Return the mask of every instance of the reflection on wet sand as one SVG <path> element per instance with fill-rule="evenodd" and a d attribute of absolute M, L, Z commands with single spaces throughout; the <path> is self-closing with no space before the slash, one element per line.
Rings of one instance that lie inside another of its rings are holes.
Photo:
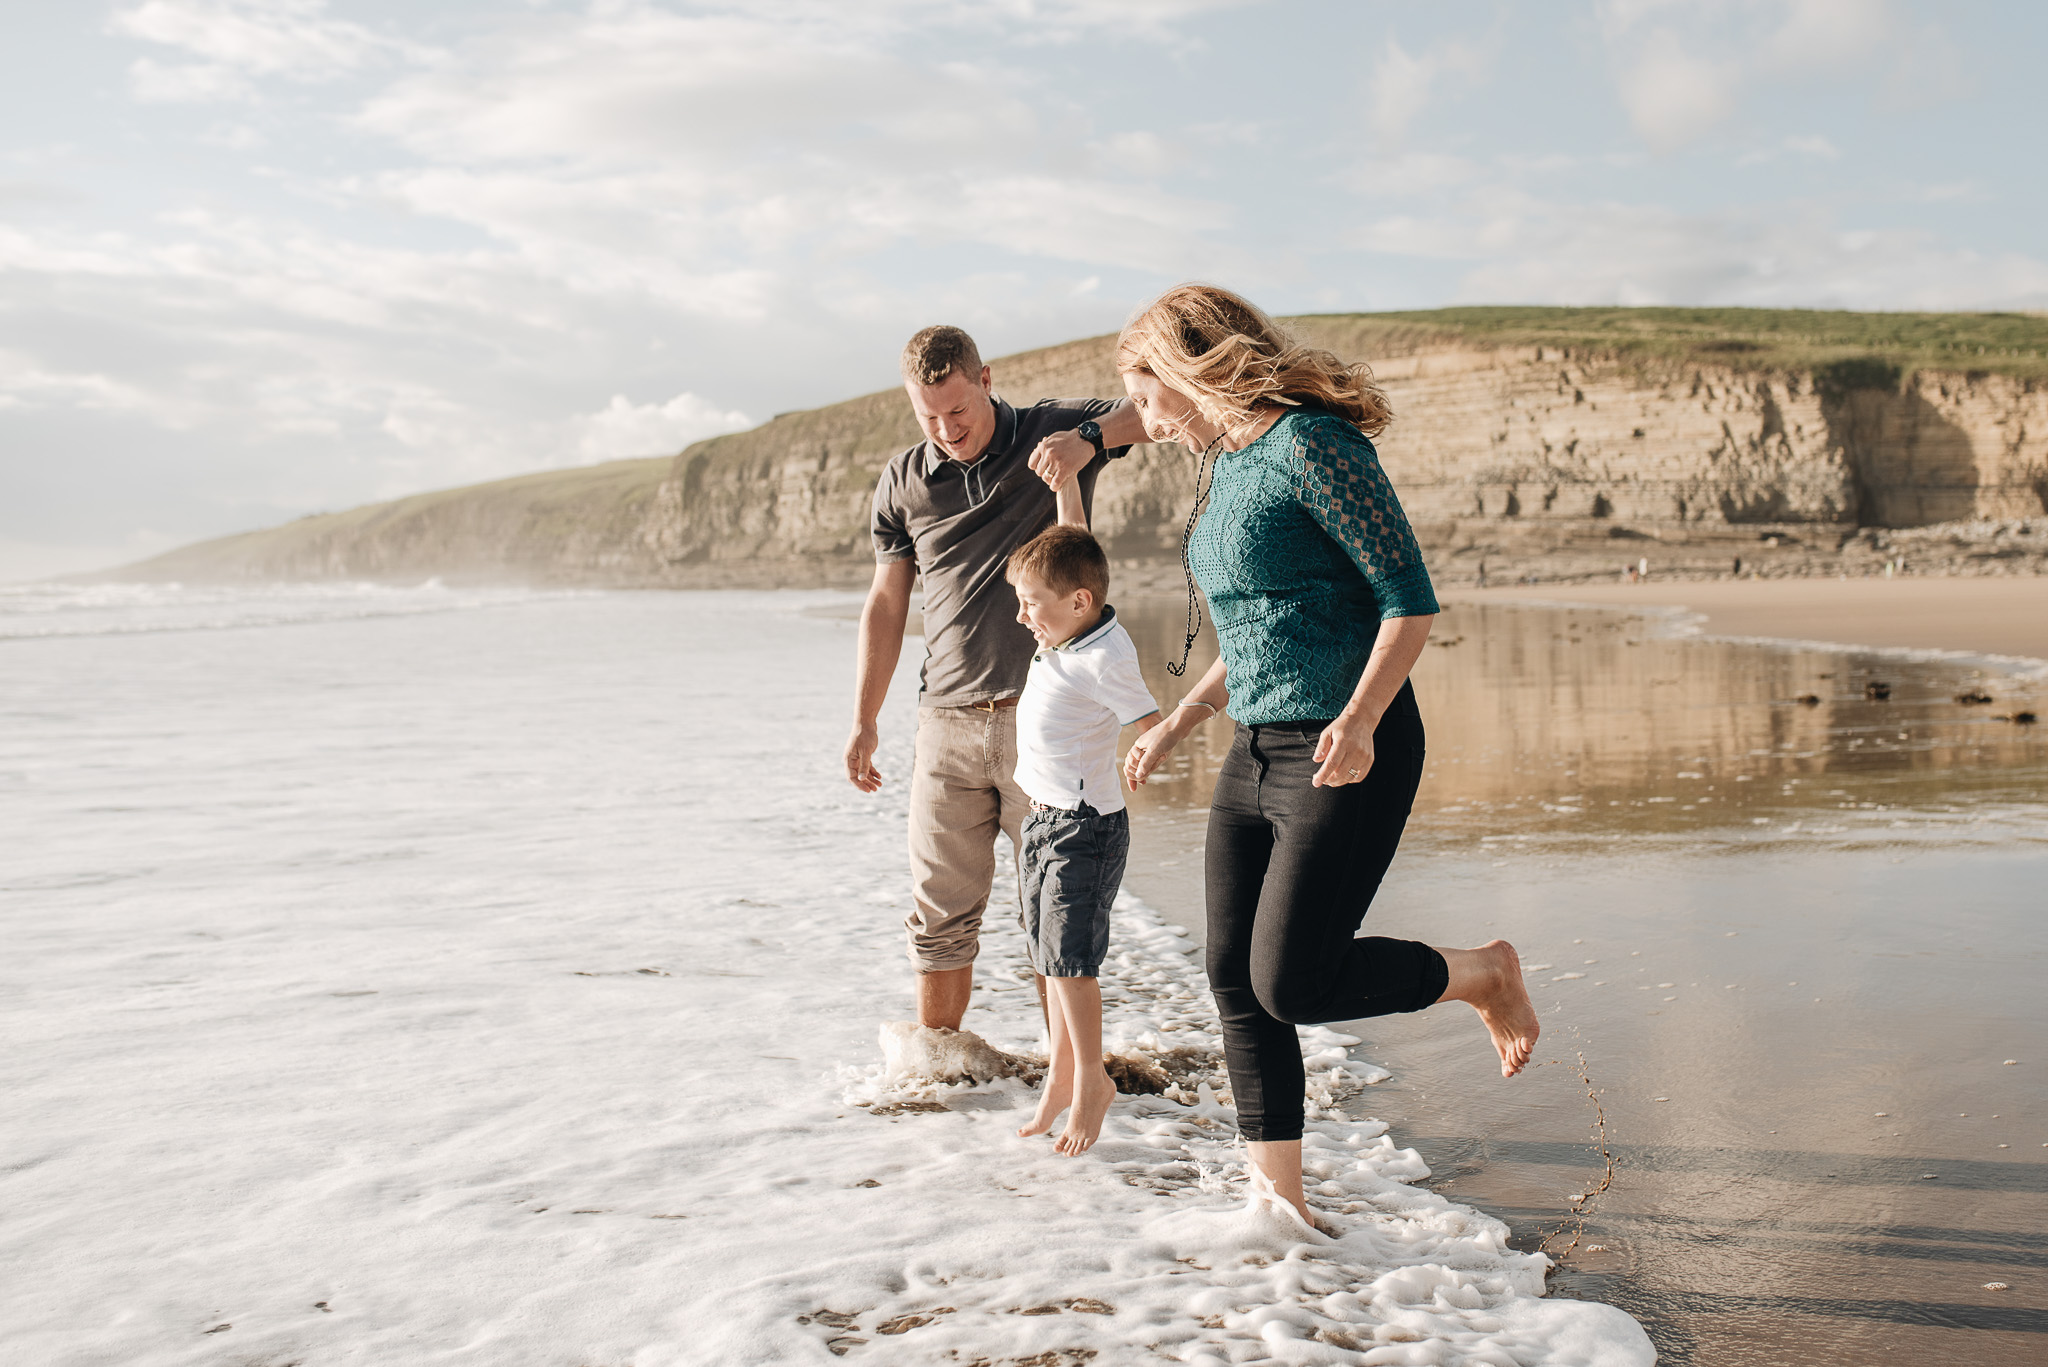
<path fill-rule="evenodd" d="M 1961 814 L 1998 822 L 2002 804 L 2031 804 L 2048 786 L 2048 727 L 2008 719 L 2041 709 L 2042 680 L 1846 649 L 1778 649 L 1663 634 L 1654 620 L 1599 611 L 1483 603 L 1453 605 L 1440 620 L 1414 678 L 1429 737 L 1429 764 L 1411 830 L 1420 839 L 1691 833 L 1738 824 L 1752 843 L 1782 834 L 1837 834 L 1906 822 L 1950 831 Z M 1231 731 L 1226 722 L 1203 728 L 1133 805 L 1144 810 L 1204 807 Z M 1137 642 L 1155 695 L 1168 704 L 1188 686 L 1163 669 L 1179 643 L 1179 606 L 1146 601 L 1119 609 Z M 1186 678 L 1193 679 L 1215 656 L 1213 634 L 1205 632 Z M 1989 697 L 1989 703 L 1958 702 L 1959 693 Z"/>
<path fill-rule="evenodd" d="M 1578 1057 L 1600 1090 L 1616 1175 L 1555 1281 L 1561 1293 L 1613 1301 L 1645 1321 L 1666 1363 L 1809 1364 L 1893 1360 L 2034 1364 L 2048 1351 L 2048 1101 L 2037 1050 L 2048 1024 L 2038 980 L 2048 956 L 2040 888 L 2048 879 L 2048 733 L 1999 717 L 2042 708 L 2042 682 L 2010 672 L 1843 649 L 1786 649 L 1669 637 L 1654 621 L 1559 608 L 1460 603 L 1445 615 L 1416 675 L 1431 756 L 1409 837 L 1369 915 L 1373 931 L 1462 945 L 1505 934 L 1521 948 L 1547 1029 L 1537 1068 L 1504 1085 L 1468 1015 L 1450 1008 L 1347 1025 L 1395 1076 L 1359 1101 L 1432 1163 L 1435 1184 L 1508 1220 L 1524 1248 L 1560 1227 L 1601 1175 Z M 1230 727 L 1212 723 L 1175 759 L 1170 781 L 1134 795 L 1132 890 L 1199 929 L 1204 806 Z M 1186 687 L 1162 669 L 1179 648 L 1179 603 L 1119 605 L 1163 703 Z M 1198 647 L 1190 678 L 1214 655 L 1213 639 Z"/>

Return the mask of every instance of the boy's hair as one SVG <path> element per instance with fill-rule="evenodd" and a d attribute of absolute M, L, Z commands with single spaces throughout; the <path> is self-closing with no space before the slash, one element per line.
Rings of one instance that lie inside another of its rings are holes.
<path fill-rule="evenodd" d="M 920 330 L 907 343 L 901 358 L 901 369 L 904 379 L 921 386 L 934 386 L 942 383 L 957 370 L 978 381 L 983 365 L 976 343 L 963 329 L 949 325 L 933 325 Z"/>
<path fill-rule="evenodd" d="M 1090 592 L 1097 607 L 1106 602 L 1109 586 L 1109 562 L 1101 545 L 1088 530 L 1072 524 L 1055 524 L 1012 552 L 1006 565 L 1006 577 L 1013 585 L 1027 573 L 1061 596 L 1082 588 Z"/>

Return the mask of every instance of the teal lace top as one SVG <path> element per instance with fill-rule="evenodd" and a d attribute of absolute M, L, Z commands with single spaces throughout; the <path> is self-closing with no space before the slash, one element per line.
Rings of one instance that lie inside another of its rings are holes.
<path fill-rule="evenodd" d="M 1215 622 L 1226 667 L 1231 716 L 1245 724 L 1333 719 L 1352 698 L 1383 620 L 1439 612 L 1417 542 L 1372 444 L 1352 425 L 1320 409 L 1296 409 L 1241 451 L 1220 454 L 1206 508 L 1189 544 L 1190 564 Z"/>

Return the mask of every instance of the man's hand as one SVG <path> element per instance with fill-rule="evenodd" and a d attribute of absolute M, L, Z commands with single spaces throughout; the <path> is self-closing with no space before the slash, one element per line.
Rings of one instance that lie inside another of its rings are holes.
<path fill-rule="evenodd" d="M 1093 444 L 1071 431 L 1051 434 L 1038 444 L 1028 461 L 1028 468 L 1043 479 L 1049 488 L 1057 491 L 1096 458 L 1096 452 Z"/>
<path fill-rule="evenodd" d="M 878 728 L 872 723 L 856 723 L 845 750 L 845 763 L 848 780 L 860 791 L 871 794 L 878 791 L 882 784 L 882 777 L 873 765 L 873 757 L 878 747 Z"/>

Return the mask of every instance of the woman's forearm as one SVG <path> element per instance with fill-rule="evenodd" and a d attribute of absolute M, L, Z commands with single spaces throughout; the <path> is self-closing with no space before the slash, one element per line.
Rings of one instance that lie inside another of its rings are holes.
<path fill-rule="evenodd" d="M 1204 722 L 1222 713 L 1229 701 L 1226 685 L 1227 666 L 1219 657 L 1200 679 L 1167 714 L 1168 722 L 1179 736 L 1184 736 Z"/>
<path fill-rule="evenodd" d="M 1386 619 L 1382 622 L 1369 659 L 1345 711 L 1346 715 L 1362 717 L 1375 726 L 1404 684 L 1421 654 L 1433 625 L 1434 614 Z"/>

